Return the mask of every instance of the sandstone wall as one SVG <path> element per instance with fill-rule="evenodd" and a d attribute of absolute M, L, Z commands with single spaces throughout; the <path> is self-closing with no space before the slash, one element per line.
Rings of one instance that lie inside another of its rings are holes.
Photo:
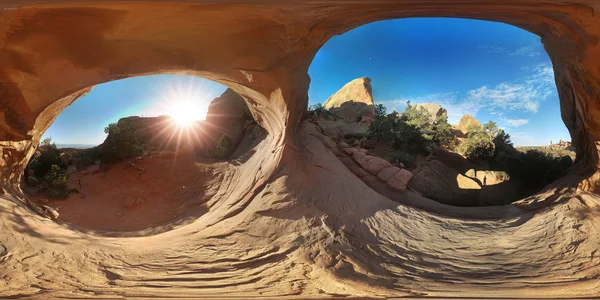
<path fill-rule="evenodd" d="M 599 296 L 598 215 L 599 199 L 563 188 L 532 196 L 514 205 L 491 209 L 465 208 L 472 215 L 492 214 L 496 220 L 466 220 L 444 216 L 444 211 L 453 209 L 422 197 L 413 197 L 411 201 L 425 203 L 434 213 L 389 200 L 366 186 L 317 140 L 298 130 L 308 102 L 308 67 L 319 48 L 333 36 L 374 21 L 408 17 L 460 17 L 505 22 L 539 34 L 552 60 L 561 103 L 561 116 L 570 131 L 578 156 L 570 178 L 583 189 L 593 189 L 600 145 L 600 2 L 593 0 L 469 0 L 281 1 L 225 1 L 9 0 L 0 2 L 0 185 L 5 193 L 0 198 L 0 296 L 32 295 L 82 297 L 110 294 L 117 296 L 191 296 L 238 295 L 261 296 L 322 295 L 435 296 L 551 297 Z M 161 234 L 135 238 L 103 237 L 93 233 L 77 231 L 38 217 L 23 205 L 18 185 L 21 173 L 44 132 L 60 111 L 95 85 L 116 79 L 156 73 L 175 73 L 201 76 L 225 84 L 245 99 L 254 118 L 269 133 L 244 164 L 231 165 L 207 213 L 192 223 Z M 550 209 L 528 212 L 554 201 L 560 202 Z"/>

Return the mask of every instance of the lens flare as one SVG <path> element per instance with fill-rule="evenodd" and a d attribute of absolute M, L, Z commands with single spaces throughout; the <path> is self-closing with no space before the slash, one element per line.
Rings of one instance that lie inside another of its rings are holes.
<path fill-rule="evenodd" d="M 182 99 L 177 101 L 173 101 L 170 106 L 169 110 L 166 114 L 174 119 L 174 120 L 179 126 L 188 127 L 192 125 L 196 120 L 204 119 L 205 115 L 201 117 L 202 109 L 197 107 L 191 101 Z"/>

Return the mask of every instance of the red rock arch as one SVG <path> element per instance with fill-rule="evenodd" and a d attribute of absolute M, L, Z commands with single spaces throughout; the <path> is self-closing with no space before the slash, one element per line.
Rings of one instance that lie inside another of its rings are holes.
<path fill-rule="evenodd" d="M 558 190 L 557 197 L 540 196 L 560 203 L 536 214 L 526 212 L 518 219 L 471 221 L 441 217 L 393 203 L 365 187 L 311 137 L 311 130 L 300 126 L 308 101 L 308 67 L 315 53 L 330 37 L 372 21 L 408 17 L 461 17 L 505 22 L 539 34 L 553 63 L 563 119 L 579 152 L 573 173 L 583 189 L 592 189 L 597 176 L 600 133 L 600 44 L 599 2 L 591 0 L 549 0 L 409 1 L 300 1 L 243 3 L 238 1 L 162 1 L 10 0 L 0 3 L 0 183 L 4 193 L 0 198 L 0 264 L 5 263 L 0 278 L 8 278 L 0 288 L 1 295 L 32 294 L 49 291 L 54 295 L 92 295 L 96 293 L 127 295 L 263 295 L 318 294 L 373 295 L 463 295 L 518 296 L 531 295 L 598 296 L 597 243 L 597 200 L 591 196 Z M 19 204 L 18 178 L 43 132 L 62 109 L 94 85 L 115 79 L 155 73 L 174 73 L 198 75 L 227 85 L 247 100 L 256 120 L 270 135 L 260 146 L 261 153 L 234 171 L 220 190 L 221 201 L 196 223 L 147 238 L 102 238 L 92 234 L 78 233 L 40 218 Z M 215 247 L 237 244 L 218 253 Z M 51 280 L 56 277 L 72 279 L 63 283 Z"/>

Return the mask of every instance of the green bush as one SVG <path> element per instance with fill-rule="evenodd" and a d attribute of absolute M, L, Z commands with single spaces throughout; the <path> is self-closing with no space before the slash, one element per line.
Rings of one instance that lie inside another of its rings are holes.
<path fill-rule="evenodd" d="M 226 135 L 223 135 L 218 142 L 215 148 L 215 157 L 222 159 L 226 159 L 230 156 L 233 149 L 233 144 L 231 138 Z"/>
<path fill-rule="evenodd" d="M 479 162 L 486 161 L 495 164 L 505 164 L 514 151 L 510 151 L 514 149 L 509 135 L 499 128 L 495 122 L 490 121 L 481 126 L 472 126 L 468 131 L 468 135 L 459 148 L 459 152 L 472 161 Z M 497 162 L 493 161 L 497 159 L 499 160 Z"/>
<path fill-rule="evenodd" d="M 309 117 L 313 117 L 322 116 L 326 118 L 327 119 L 331 118 L 332 116 L 327 109 L 324 108 L 323 104 L 319 103 L 318 103 L 314 105 L 313 105 L 308 108 L 307 115 Z"/>
<path fill-rule="evenodd" d="M 57 183 L 47 189 L 45 195 L 49 198 L 59 199 L 63 199 L 67 198 L 69 194 L 69 190 L 67 187 L 66 183 Z"/>
<path fill-rule="evenodd" d="M 432 142 L 412 120 L 410 115 L 416 115 L 411 113 L 400 116 L 395 112 L 386 115 L 386 110 L 383 105 L 379 104 L 375 106 L 377 114 L 373 122 L 370 124 L 367 135 L 368 139 L 375 142 L 391 143 L 395 149 L 415 154 L 422 154 L 428 152 L 428 149 Z"/>
<path fill-rule="evenodd" d="M 47 172 L 55 165 L 63 169 L 66 169 L 66 164 L 62 160 L 60 156 L 60 151 L 54 143 L 50 144 L 49 140 L 46 139 L 43 146 L 39 148 L 40 154 L 38 157 L 32 159 L 30 163 L 30 167 L 34 174 L 34 176 L 40 180 L 43 179 Z"/>
<path fill-rule="evenodd" d="M 506 166 L 506 170 L 511 180 L 515 180 L 519 182 L 520 186 L 519 190 L 520 196 L 525 196 L 538 191 L 554 181 L 566 175 L 573 162 L 570 156 L 558 157 L 554 157 L 550 154 L 544 153 L 537 150 L 530 150 L 524 153 L 519 153 L 509 158 Z"/>
<path fill-rule="evenodd" d="M 134 120 L 122 119 L 117 123 L 111 123 L 104 130 L 108 135 L 104 143 L 103 143 L 101 156 L 104 163 L 112 163 L 124 160 L 128 158 L 139 156 L 145 152 L 147 148 L 147 143 L 145 138 L 141 135 L 139 125 Z"/>
<path fill-rule="evenodd" d="M 410 153 L 417 154 L 425 154 L 429 152 L 428 149 L 432 141 L 426 138 L 418 127 L 408 124 L 401 119 L 396 122 L 396 132 L 394 140 L 393 145 L 395 149 L 403 150 Z"/>
<path fill-rule="evenodd" d="M 80 170 L 88 167 L 94 165 L 97 159 L 99 159 L 99 156 L 97 148 L 93 148 L 93 149 L 86 150 L 79 153 L 76 158 L 76 163 L 75 163 L 77 170 Z"/>
<path fill-rule="evenodd" d="M 52 165 L 51 168 L 44 177 L 44 183 L 47 188 L 46 192 L 46 196 L 52 198 L 65 198 L 68 196 L 69 192 L 66 182 L 69 177 L 65 170 L 56 165 Z"/>

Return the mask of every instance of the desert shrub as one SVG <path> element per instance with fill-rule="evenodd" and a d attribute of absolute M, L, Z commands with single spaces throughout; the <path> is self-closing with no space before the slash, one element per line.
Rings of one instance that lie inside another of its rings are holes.
<path fill-rule="evenodd" d="M 46 174 L 44 177 L 44 183 L 47 188 L 46 192 L 46 196 L 52 198 L 66 198 L 69 193 L 66 183 L 69 176 L 65 170 L 56 165 L 52 165 L 50 170 Z"/>
<path fill-rule="evenodd" d="M 332 116 L 330 112 L 326 109 L 324 108 L 323 104 L 319 103 L 318 103 L 314 105 L 313 105 L 308 108 L 307 115 L 309 117 L 315 117 L 322 116 L 326 118 L 331 118 Z"/>
<path fill-rule="evenodd" d="M 374 108 L 377 117 L 381 117 L 386 116 L 387 109 L 386 108 L 383 104 L 376 104 Z"/>
<path fill-rule="evenodd" d="M 496 172 L 495 173 L 495 178 L 499 181 L 507 181 L 511 178 L 510 177 L 507 172 L 502 171 L 498 171 Z"/>
<path fill-rule="evenodd" d="M 215 147 L 215 157 L 222 159 L 226 159 L 230 156 L 233 149 L 233 145 L 232 141 L 230 137 L 226 135 L 223 135 L 219 140 L 216 146 Z"/>
<path fill-rule="evenodd" d="M 469 160 L 474 161 L 488 161 L 493 159 L 495 151 L 495 146 L 493 142 L 482 139 L 472 139 L 464 141 L 464 154 Z"/>
<path fill-rule="evenodd" d="M 62 160 L 60 156 L 60 151 L 54 143 L 50 143 L 48 138 L 46 139 L 43 146 L 39 148 L 40 154 L 38 157 L 32 159 L 30 163 L 30 167 L 33 172 L 35 177 L 41 180 L 52 167 L 54 165 L 66 170 L 66 164 Z"/>
<path fill-rule="evenodd" d="M 409 101 L 402 117 L 407 124 L 415 126 L 421 133 L 425 139 L 430 140 L 447 149 L 451 149 L 455 147 L 458 141 L 453 131 L 452 125 L 448 123 L 448 119 L 446 115 L 439 116 L 435 118 L 435 121 L 431 121 L 432 116 L 424 107 L 416 105 L 411 105 Z"/>
<path fill-rule="evenodd" d="M 410 104 L 410 101 L 407 101 L 407 106 L 404 113 L 403 113 L 402 117 L 408 125 L 412 125 L 420 129 L 426 130 L 428 125 L 430 125 L 431 121 L 431 115 L 424 107 Z"/>
<path fill-rule="evenodd" d="M 506 134 L 502 129 L 498 128 L 495 122 L 490 121 L 481 126 L 473 126 L 468 129 L 468 135 L 459 148 L 459 152 L 472 161 L 483 161 L 492 162 L 495 158 L 500 158 L 502 164 L 506 163 L 507 155 L 513 147 L 512 143 L 510 140 L 510 135 Z"/>
<path fill-rule="evenodd" d="M 396 133 L 395 138 L 393 144 L 394 148 L 399 150 L 403 150 L 409 153 L 418 154 L 424 154 L 429 152 L 429 148 L 432 143 L 432 141 L 423 135 L 422 131 L 417 127 L 413 125 L 407 124 L 401 117 L 396 123 Z"/>
<path fill-rule="evenodd" d="M 112 163 L 124 160 L 125 159 L 142 155 L 145 151 L 147 147 L 146 139 L 141 135 L 139 126 L 134 120 L 123 119 L 118 122 L 109 124 L 104 130 L 108 135 L 102 147 L 102 155 L 101 153 L 102 162 L 107 163 Z"/>
<path fill-rule="evenodd" d="M 388 154 L 388 161 L 394 165 L 395 165 L 396 161 L 396 160 L 401 163 L 404 164 L 405 168 L 407 168 L 412 169 L 416 167 L 416 158 L 415 156 L 404 151 L 403 151 L 397 150 L 399 151 L 394 151 Z"/>
<path fill-rule="evenodd" d="M 378 141 L 392 141 L 395 139 L 396 135 L 397 120 L 393 117 L 389 115 L 378 115 L 374 119 L 369 126 L 367 135 L 368 139 Z"/>
<path fill-rule="evenodd" d="M 458 140 L 455 134 L 452 125 L 448 121 L 446 114 L 441 116 L 437 117 L 435 122 L 428 126 L 429 134 L 434 142 L 438 145 L 446 149 L 452 150 L 455 149 L 458 143 Z"/>
<path fill-rule="evenodd" d="M 375 106 L 377 114 L 371 123 L 368 130 L 367 137 L 370 141 L 375 142 L 391 143 L 395 149 L 404 151 L 410 153 L 418 154 L 427 152 L 427 149 L 431 142 L 416 125 L 414 125 L 406 115 L 399 116 L 397 113 L 386 114 L 386 110 L 383 105 L 379 104 Z"/>
<path fill-rule="evenodd" d="M 507 172 L 511 179 L 519 180 L 522 184 L 522 193 L 526 194 L 537 191 L 554 181 L 567 174 L 568 170 L 573 162 L 570 156 L 554 157 L 552 155 L 535 150 L 531 150 L 514 156 L 509 159 L 507 166 Z"/>
<path fill-rule="evenodd" d="M 75 159 L 75 163 L 77 170 L 85 169 L 86 168 L 95 164 L 96 160 L 100 158 L 100 156 L 99 152 L 97 148 L 93 148 L 91 149 L 85 150 L 81 152 L 77 155 Z"/>
<path fill-rule="evenodd" d="M 43 139 L 40 144 L 40 145 L 46 147 L 46 146 L 50 146 L 54 143 L 52 143 L 52 139 L 50 137 L 46 137 L 48 138 Z"/>

